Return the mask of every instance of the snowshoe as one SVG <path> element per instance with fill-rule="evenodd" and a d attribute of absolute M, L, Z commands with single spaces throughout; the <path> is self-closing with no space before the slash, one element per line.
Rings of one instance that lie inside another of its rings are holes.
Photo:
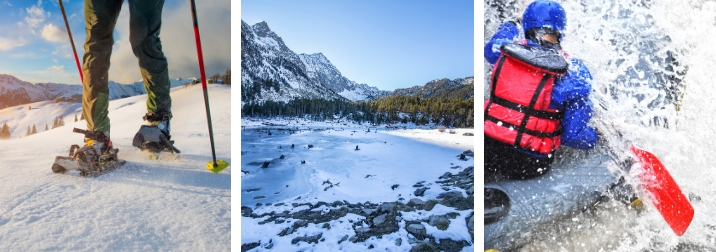
<path fill-rule="evenodd" d="M 135 135 L 133 139 L 133 145 L 139 149 L 148 151 L 154 153 L 162 152 L 181 153 L 174 145 L 174 141 L 170 140 L 171 137 L 169 133 L 170 131 L 169 122 L 172 116 L 170 113 L 148 113 L 142 118 L 150 123 L 147 125 L 142 125 L 139 130 Z"/>
<path fill-rule="evenodd" d="M 51 170 L 55 173 L 64 173 L 69 170 L 79 171 L 80 176 L 88 176 L 95 177 L 115 170 L 127 162 L 117 158 L 118 149 L 113 148 L 112 143 L 109 138 L 108 133 L 88 131 L 74 128 L 72 132 L 85 134 L 85 144 L 82 148 L 78 145 L 72 145 L 68 156 L 57 156 Z"/>

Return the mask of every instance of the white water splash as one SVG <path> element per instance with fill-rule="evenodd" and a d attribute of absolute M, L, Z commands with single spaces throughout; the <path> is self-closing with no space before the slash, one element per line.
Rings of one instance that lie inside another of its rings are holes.
<path fill-rule="evenodd" d="M 716 151 L 712 147 L 716 131 L 714 124 L 716 117 L 716 84 L 713 80 L 716 67 L 716 48 L 711 38 L 716 34 L 716 2 L 699 0 L 685 1 L 654 0 L 612 1 L 581 0 L 577 1 L 562 1 L 568 17 L 566 36 L 562 44 L 571 56 L 581 59 L 589 68 L 594 78 L 591 98 L 595 106 L 594 116 L 590 123 L 601 131 L 620 159 L 629 158 L 628 144 L 634 144 L 656 155 L 667 168 L 685 194 L 691 198 L 696 214 L 687 232 L 681 237 L 676 236 L 642 193 L 647 209 L 640 214 L 619 204 L 606 204 L 598 207 L 596 213 L 585 213 L 576 217 L 580 221 L 574 222 L 570 219 L 534 231 L 535 240 L 521 250 L 528 251 L 712 251 L 716 244 L 716 223 L 712 217 L 716 210 L 716 188 L 712 186 L 716 172 Z M 485 42 L 489 40 L 499 24 L 521 12 L 523 3 L 518 0 L 491 1 L 485 1 Z M 636 175 L 641 169 L 636 164 L 627 177 L 632 184 L 639 184 Z M 489 64 L 485 65 L 485 91 L 489 82 Z"/>

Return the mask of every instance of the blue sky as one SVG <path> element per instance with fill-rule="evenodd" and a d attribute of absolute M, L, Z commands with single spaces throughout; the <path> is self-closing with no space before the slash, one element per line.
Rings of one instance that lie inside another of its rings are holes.
<path fill-rule="evenodd" d="M 390 1 L 376 0 L 350 1 L 320 0 L 302 0 L 288 1 L 266 0 L 242 0 L 241 5 L 241 19 L 251 25 L 265 20 L 270 28 L 282 38 L 288 47 L 297 53 L 323 53 L 338 69 L 348 79 L 387 90 L 422 85 L 431 80 L 443 78 L 462 78 L 474 75 L 474 12 L 473 1 L 394 0 Z"/>
<path fill-rule="evenodd" d="M 80 84 L 80 80 L 58 2 L 49 0 L 0 0 L 0 73 L 13 75 L 22 80 L 34 83 L 47 82 Z M 163 12 L 163 25 L 160 37 L 162 39 L 164 52 L 169 61 L 170 78 L 199 77 L 198 64 L 189 1 L 177 0 L 166 0 Z M 214 0 L 210 1 L 197 1 L 197 8 L 205 66 L 208 77 L 217 73 L 223 73 L 231 67 L 231 21 L 231 0 Z M 125 1 L 114 31 L 115 40 L 109 76 L 110 80 L 122 83 L 130 83 L 141 79 L 137 61 L 131 50 L 129 43 L 128 7 Z M 80 62 L 84 53 L 85 29 L 83 10 L 84 0 L 63 0 Z"/>

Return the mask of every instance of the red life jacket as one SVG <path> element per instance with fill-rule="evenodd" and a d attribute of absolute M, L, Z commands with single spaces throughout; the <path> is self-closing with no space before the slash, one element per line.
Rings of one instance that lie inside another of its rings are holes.
<path fill-rule="evenodd" d="M 513 43 L 501 46 L 501 55 L 493 70 L 490 92 L 490 98 L 485 104 L 485 112 L 484 131 L 486 136 L 521 149 L 542 154 L 551 154 L 559 147 L 562 133 L 561 122 L 565 112 L 549 108 L 554 83 L 557 78 L 567 73 L 568 65 L 564 57 L 552 50 L 530 45 Z"/>

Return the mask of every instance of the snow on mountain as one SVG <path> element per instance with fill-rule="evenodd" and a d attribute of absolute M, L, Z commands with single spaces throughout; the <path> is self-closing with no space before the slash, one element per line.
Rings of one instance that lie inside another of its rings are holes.
<path fill-rule="evenodd" d="M 242 88 L 243 93 L 242 102 L 287 101 L 296 98 L 312 98 L 362 100 L 373 100 L 377 95 L 387 93 L 365 84 L 358 84 L 345 78 L 322 53 L 310 54 L 297 54 L 288 48 L 283 41 L 275 32 L 271 31 L 266 22 L 261 22 L 250 26 L 242 20 Z"/>
<path fill-rule="evenodd" d="M 82 85 L 77 85 L 50 83 L 42 83 L 34 84 L 20 80 L 12 75 L 0 74 L 0 108 L 3 108 L 35 102 L 63 98 L 67 100 L 81 101 Z M 141 80 L 131 84 L 121 84 L 113 81 L 109 81 L 110 99 L 118 99 L 147 93 Z M 178 78 L 170 80 L 171 87 L 176 87 L 192 81 L 187 79 Z"/>
<path fill-rule="evenodd" d="M 71 144 L 83 144 L 83 135 L 72 132 L 73 127 L 85 129 L 86 121 L 75 122 L 69 116 L 78 111 L 78 103 L 61 102 L 57 103 L 47 101 L 32 103 L 33 110 L 28 111 L 26 104 L 0 110 L 0 122 L 26 129 L 27 123 L 51 120 L 57 115 L 65 114 L 65 126 L 45 131 L 43 127 L 36 135 L 0 141 L 0 177 L 4 178 L 0 186 L 0 251 L 82 250 L 87 251 L 228 251 L 231 247 L 231 166 L 218 174 L 208 171 L 204 165 L 212 159 L 201 86 L 194 86 L 172 88 L 173 107 L 172 138 L 182 153 L 177 155 L 164 154 L 157 160 L 152 160 L 132 146 L 132 137 L 145 122 L 140 118 L 146 111 L 146 95 L 142 95 L 109 101 L 109 115 L 112 123 L 111 136 L 113 143 L 120 151 L 118 155 L 129 162 L 114 172 L 95 178 L 79 178 L 76 173 L 54 174 L 50 169 L 56 155 L 67 155 Z M 217 158 L 231 163 L 231 86 L 208 85 Z"/>
<path fill-rule="evenodd" d="M 307 73 L 310 78 L 317 81 L 342 96 L 352 101 L 373 100 L 379 96 L 388 94 L 388 91 L 382 91 L 375 87 L 371 87 L 366 84 L 359 84 L 344 77 L 336 67 L 321 53 L 317 53 L 315 54 L 299 54 L 302 61 L 306 66 Z"/>
<path fill-rule="evenodd" d="M 416 96 L 423 98 L 450 98 L 469 99 L 474 97 L 474 77 L 467 77 L 465 78 L 458 78 L 453 80 L 445 79 L 447 78 L 432 80 L 422 86 L 414 86 L 409 88 L 397 89 L 391 95 Z"/>

